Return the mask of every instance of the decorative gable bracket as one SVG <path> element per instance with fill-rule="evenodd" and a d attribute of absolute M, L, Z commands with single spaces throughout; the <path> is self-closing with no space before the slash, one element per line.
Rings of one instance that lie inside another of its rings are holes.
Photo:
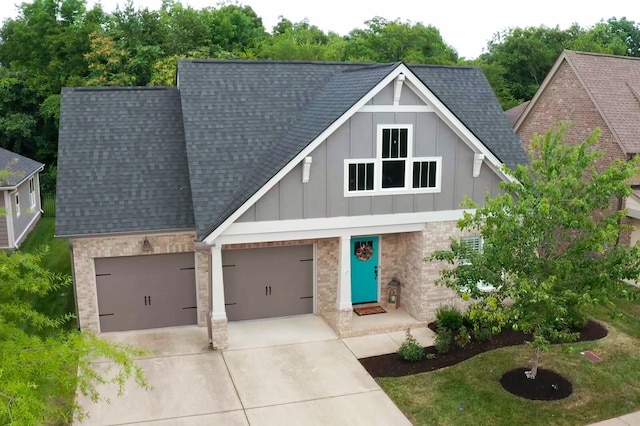
<path fill-rule="evenodd" d="M 485 155 L 481 153 L 475 153 L 474 155 L 473 170 L 473 177 L 475 178 L 479 176 L 480 174 L 482 164 L 485 158 Z"/>
<path fill-rule="evenodd" d="M 393 104 L 394 106 L 398 106 L 400 101 L 403 84 L 405 79 L 405 75 L 401 72 L 397 77 L 395 82 L 394 91 L 394 95 Z"/>

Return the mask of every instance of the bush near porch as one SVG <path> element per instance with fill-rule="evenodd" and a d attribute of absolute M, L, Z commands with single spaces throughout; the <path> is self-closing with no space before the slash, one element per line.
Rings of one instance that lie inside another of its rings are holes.
<path fill-rule="evenodd" d="M 382 378 L 376 380 L 414 425 L 476 425 L 481 424 L 504 425 L 547 425 L 551 424 L 574 425 L 584 425 L 640 410 L 640 389 L 637 385 L 640 381 L 640 301 L 616 300 L 614 311 L 619 313 L 611 317 L 611 309 L 603 307 L 594 308 L 591 313 L 595 319 L 606 325 L 610 335 L 598 341 L 553 345 L 548 353 L 542 358 L 541 367 L 560 372 L 572 382 L 574 391 L 568 398 L 552 402 L 526 400 L 515 396 L 504 390 L 498 381 L 503 373 L 515 368 L 528 365 L 531 349 L 525 346 L 506 348 L 484 353 L 454 366 L 432 372 L 397 378 Z M 605 360 L 599 363 L 591 363 L 579 352 L 592 350 Z"/>

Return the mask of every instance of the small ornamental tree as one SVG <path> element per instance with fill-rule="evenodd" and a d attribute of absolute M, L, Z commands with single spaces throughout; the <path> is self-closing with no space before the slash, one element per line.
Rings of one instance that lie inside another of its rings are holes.
<path fill-rule="evenodd" d="M 63 325 L 72 318 L 71 314 L 53 318 L 38 311 L 30 304 L 36 298 L 70 285 L 70 277 L 52 273 L 40 266 L 42 253 L 30 254 L 17 251 L 11 254 L 0 250 L 0 424 L 32 425 L 37 424 L 67 424 L 84 417 L 86 413 L 75 399 L 75 395 L 83 395 L 95 402 L 105 399 L 99 393 L 100 385 L 113 384 L 122 395 L 126 381 L 131 379 L 143 387 L 147 387 L 143 372 L 135 362 L 134 357 L 146 353 L 141 350 L 110 344 L 92 334 L 66 330 Z M 95 365 L 96 360 L 108 360 L 108 364 Z"/>
<path fill-rule="evenodd" d="M 487 196 L 484 205 L 480 206 L 467 198 L 462 205 L 476 211 L 465 215 L 458 223 L 459 229 L 481 236 L 484 242 L 482 251 L 475 251 L 463 241 L 452 241 L 450 249 L 434 252 L 428 259 L 447 262 L 453 267 L 444 269 L 438 282 L 459 292 L 463 297 L 477 299 L 475 314 L 498 329 L 507 325 L 532 335 L 533 358 L 528 377 L 535 378 L 541 351 L 545 350 L 552 341 L 568 342 L 577 339 L 576 328 L 584 324 L 586 318 L 585 309 L 588 305 L 605 301 L 609 297 L 624 291 L 624 279 L 636 279 L 639 273 L 640 251 L 637 247 L 628 247 L 618 243 L 621 232 L 628 227 L 620 223 L 626 213 L 616 208 L 618 200 L 631 194 L 628 180 L 638 172 L 638 157 L 629 161 L 616 160 L 605 167 L 595 167 L 603 153 L 595 149 L 598 133 L 594 132 L 582 144 L 570 145 L 563 142 L 566 126 L 559 131 L 533 136 L 529 164 L 513 170 L 503 169 L 516 180 L 500 184 L 504 193 L 493 197 Z M 493 285 L 492 292 L 476 285 L 483 282 Z"/>

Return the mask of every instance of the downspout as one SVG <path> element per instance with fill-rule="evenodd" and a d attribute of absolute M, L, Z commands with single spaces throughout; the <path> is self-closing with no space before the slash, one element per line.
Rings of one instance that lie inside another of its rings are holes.
<path fill-rule="evenodd" d="M 208 290 L 208 304 L 206 319 L 207 317 L 208 340 L 210 349 L 216 349 L 213 347 L 212 324 L 212 308 L 213 304 L 212 285 L 212 271 L 213 263 L 211 257 L 211 250 L 208 250 L 208 262 L 209 266 L 208 271 L 208 280 L 207 284 Z"/>

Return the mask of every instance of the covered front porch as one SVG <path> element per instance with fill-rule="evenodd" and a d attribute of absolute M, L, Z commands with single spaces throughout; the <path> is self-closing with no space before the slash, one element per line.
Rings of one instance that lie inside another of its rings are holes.
<path fill-rule="evenodd" d="M 394 332 L 424 327 L 434 318 L 435 309 L 441 304 L 456 302 L 459 298 L 448 289 L 434 286 L 441 266 L 423 260 L 433 249 L 449 245 L 449 239 L 456 231 L 455 222 L 443 222 L 423 223 L 419 226 L 412 225 L 412 229 L 380 228 L 367 234 L 361 234 L 357 230 L 334 237 L 280 241 L 256 241 L 260 236 L 254 236 L 254 241 L 235 243 L 234 239 L 221 239 L 225 244 L 217 243 L 200 250 L 198 264 L 198 275 L 203 278 L 208 276 L 211 287 L 210 339 L 214 348 L 226 349 L 234 338 L 230 333 L 236 333 L 237 325 L 245 321 L 228 321 L 235 319 L 228 316 L 225 298 L 225 273 L 223 267 L 223 255 L 229 250 L 268 250 L 269 247 L 313 247 L 313 259 L 303 259 L 313 264 L 312 281 L 313 307 L 307 312 L 322 318 L 338 336 L 342 338 Z M 363 273 L 369 274 L 372 288 L 368 296 L 353 293 L 361 291 L 353 283 L 357 268 L 365 268 Z M 382 307 L 387 312 L 370 315 L 358 316 L 354 311 L 354 306 L 362 306 L 364 302 Z M 363 241 L 372 245 L 373 252 L 358 260 L 353 257 Z M 389 306 L 390 282 L 397 283 L 398 298 L 396 306 Z"/>

